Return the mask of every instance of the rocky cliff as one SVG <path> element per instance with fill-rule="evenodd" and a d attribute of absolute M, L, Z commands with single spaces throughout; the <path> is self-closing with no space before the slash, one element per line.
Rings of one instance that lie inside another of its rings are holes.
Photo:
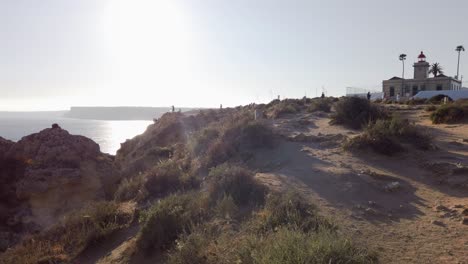
<path fill-rule="evenodd" d="M 114 165 L 112 156 L 101 153 L 98 144 L 83 136 L 70 135 L 66 130 L 61 129 L 57 124 L 52 127 L 25 137 L 15 143 L 0 138 L 0 178 L 2 189 L 0 228 L 3 232 L 28 232 L 46 227 L 54 223 L 63 214 L 96 200 L 111 198 L 121 175 Z M 3 245 L 10 237 L 1 232 L 0 237 L 3 238 Z"/>

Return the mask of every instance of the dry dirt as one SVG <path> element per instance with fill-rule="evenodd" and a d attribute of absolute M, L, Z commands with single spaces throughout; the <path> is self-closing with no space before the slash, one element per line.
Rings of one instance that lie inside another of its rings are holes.
<path fill-rule="evenodd" d="M 335 220 L 341 227 L 341 232 L 361 243 L 365 243 L 378 252 L 382 263 L 468 263 L 468 223 L 462 224 L 463 219 L 468 217 L 468 186 L 461 186 L 446 177 L 444 169 L 468 164 L 468 124 L 456 125 L 432 125 L 428 117 L 428 113 L 421 110 L 400 110 L 401 115 L 412 120 L 433 137 L 433 141 L 437 149 L 426 152 L 413 149 L 393 157 L 384 156 L 369 152 L 354 154 L 345 151 L 338 145 L 341 136 L 332 136 L 338 134 L 351 137 L 359 133 L 339 126 L 330 126 L 327 113 L 294 115 L 280 119 L 266 121 L 285 138 L 274 151 L 263 151 L 256 156 L 256 164 L 262 173 L 257 174 L 257 178 L 276 189 L 295 187 L 300 188 L 321 209 L 322 213 Z M 468 171 L 463 171 L 456 179 L 468 180 Z M 426 165 L 436 163 L 431 167 Z"/>

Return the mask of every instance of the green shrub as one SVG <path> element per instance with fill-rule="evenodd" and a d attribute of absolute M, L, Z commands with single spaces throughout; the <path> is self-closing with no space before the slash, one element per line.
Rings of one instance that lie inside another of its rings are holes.
<path fill-rule="evenodd" d="M 330 112 L 331 110 L 332 105 L 332 101 L 327 98 L 320 98 L 312 100 L 308 108 L 307 107 L 307 111 L 312 113 L 317 111 Z"/>
<path fill-rule="evenodd" d="M 176 248 L 169 253 L 168 264 L 216 264 L 220 263 L 279 264 L 314 263 L 320 264 L 325 263 L 377 263 L 378 259 L 375 253 L 353 244 L 350 240 L 340 237 L 336 233 L 324 231 L 306 233 L 290 228 L 282 227 L 277 230 L 260 236 L 252 233 L 218 232 L 212 232 L 200 229 L 185 236 L 180 239 Z"/>
<path fill-rule="evenodd" d="M 189 164 L 185 164 L 183 160 L 176 160 L 170 159 L 168 160 L 162 161 L 148 172 L 147 172 L 145 176 L 146 178 L 145 187 L 149 194 L 156 197 L 161 197 L 166 195 L 170 193 L 187 190 L 194 188 L 198 185 L 198 181 L 194 176 L 186 172 L 190 169 Z"/>
<path fill-rule="evenodd" d="M 223 164 L 211 169 L 207 180 L 208 182 L 208 190 L 210 201 L 215 204 L 226 196 L 231 197 L 237 206 L 253 205 L 254 206 L 263 204 L 267 189 L 254 178 L 254 173 L 244 168 L 227 164 Z"/>
<path fill-rule="evenodd" d="M 291 114 L 296 113 L 301 110 L 301 107 L 303 103 L 299 100 L 285 99 L 287 100 L 278 101 L 274 101 L 271 103 L 267 105 L 267 111 L 266 113 L 268 117 L 275 118 L 279 118 L 287 114 Z"/>
<path fill-rule="evenodd" d="M 271 233 L 264 238 L 253 238 L 249 243 L 253 245 L 250 254 L 243 255 L 251 258 L 247 263 L 264 264 L 285 264 L 308 263 L 312 264 L 333 263 L 377 263 L 378 261 L 376 254 L 365 249 L 355 246 L 351 241 L 339 237 L 335 234 L 326 231 L 322 231 L 317 233 L 304 233 L 297 230 L 286 228 L 280 228 L 277 232 Z"/>
<path fill-rule="evenodd" d="M 246 118 L 231 121 L 230 123 L 228 119 L 219 129 L 220 131 L 220 136 L 213 140 L 206 148 L 205 155 L 202 157 L 204 166 L 208 168 L 221 164 L 227 161 L 238 160 L 244 161 L 250 157 L 253 149 L 260 148 L 268 148 L 274 146 L 274 135 L 271 129 L 265 125 L 256 121 L 252 121 Z"/>
<path fill-rule="evenodd" d="M 386 118 L 387 116 L 383 109 L 376 105 L 371 103 L 365 98 L 353 97 L 344 97 L 339 101 L 335 104 L 335 108 L 336 112 L 332 117 L 331 124 L 340 124 L 350 128 L 357 129 L 361 128 L 367 124 L 372 123 L 376 120 L 380 118 Z"/>
<path fill-rule="evenodd" d="M 322 229 L 334 230 L 335 226 L 324 218 L 319 216 L 316 206 L 310 203 L 302 196 L 297 192 L 292 191 L 279 194 L 275 193 L 268 196 L 264 210 L 259 215 L 254 224 L 258 228 L 262 231 L 271 231 L 283 226 L 293 227 L 306 232 L 311 231 L 315 231 Z"/>
<path fill-rule="evenodd" d="M 414 98 L 405 102 L 408 105 L 418 105 L 427 104 L 428 102 L 428 100 L 421 98 Z"/>
<path fill-rule="evenodd" d="M 427 100 L 428 103 L 433 104 L 441 104 L 446 96 L 447 95 L 440 94 L 435 96 L 434 96 Z M 453 100 L 449 97 L 448 96 L 450 102 L 451 101 Z"/>
<path fill-rule="evenodd" d="M 386 155 L 392 155 L 405 150 L 401 144 L 401 142 L 411 144 L 421 149 L 426 150 L 430 149 L 431 145 L 430 137 L 422 132 L 418 127 L 412 124 L 406 119 L 402 119 L 395 116 L 390 119 L 382 120 L 377 120 L 374 124 L 370 124 L 365 130 L 363 134 L 349 140 L 344 144 L 345 149 L 361 149 L 370 148 L 376 152 Z"/>
<path fill-rule="evenodd" d="M 192 152 L 196 155 L 203 155 L 207 152 L 207 147 L 215 140 L 219 137 L 220 133 L 220 131 L 219 130 L 212 127 L 207 128 L 203 129 L 192 136 L 189 141 L 189 147 Z"/>
<path fill-rule="evenodd" d="M 155 250 L 157 251 L 170 248 L 181 233 L 188 231 L 191 226 L 201 222 L 206 215 L 206 208 L 203 204 L 204 198 L 199 194 L 191 193 L 175 195 L 169 196 L 155 204 L 147 211 L 142 214 L 140 218 L 141 228 L 137 238 L 137 248 L 142 250 L 146 253 L 150 253 Z"/>
<path fill-rule="evenodd" d="M 217 216 L 230 219 L 230 218 L 234 218 L 237 216 L 239 209 L 234 200 L 230 195 L 224 195 L 222 199 L 218 201 L 215 208 L 215 212 Z"/>
<path fill-rule="evenodd" d="M 24 241 L 12 249 L 5 252 L 1 257 L 6 263 L 68 263 L 81 252 L 92 243 L 129 224 L 133 218 L 133 212 L 126 212 L 119 209 L 119 205 L 114 202 L 97 202 L 64 217 L 60 222 L 49 229 Z"/>
<path fill-rule="evenodd" d="M 452 123 L 456 123 L 466 121 L 468 120 L 468 104 L 458 103 L 453 103 L 449 104 L 442 105 L 435 111 L 431 114 L 430 118 L 434 124 L 445 123 L 449 124 Z"/>
<path fill-rule="evenodd" d="M 437 106 L 433 105 L 429 105 L 425 107 L 425 111 L 430 112 L 435 111 L 437 108 Z"/>
<path fill-rule="evenodd" d="M 148 194 L 146 189 L 144 185 L 145 183 L 145 179 L 144 175 L 138 175 L 131 178 L 124 178 L 118 187 L 114 195 L 114 199 L 117 201 L 128 201 L 134 199 L 140 201 L 146 198 Z"/>

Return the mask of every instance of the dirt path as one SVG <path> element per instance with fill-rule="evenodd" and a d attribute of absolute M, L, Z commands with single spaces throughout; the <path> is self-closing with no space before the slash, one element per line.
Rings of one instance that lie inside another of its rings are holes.
<path fill-rule="evenodd" d="M 427 119 L 427 113 L 420 111 L 409 111 L 403 114 L 411 117 L 426 128 L 434 137 L 434 142 L 441 149 L 434 151 L 424 152 L 413 150 L 395 157 L 388 157 L 370 153 L 354 155 L 344 151 L 338 145 L 316 137 L 302 142 L 292 142 L 286 139 L 273 151 L 265 151 L 257 154 L 256 164 L 264 173 L 257 175 L 260 179 L 276 188 L 283 186 L 293 185 L 309 195 L 314 202 L 321 208 L 323 213 L 334 219 L 342 226 L 342 232 L 361 242 L 367 243 L 380 253 L 382 263 L 468 263 L 468 226 L 461 223 L 463 216 L 462 211 L 468 208 L 468 189 L 457 188 L 441 183 L 425 165 L 429 162 L 454 162 L 468 165 L 468 142 L 462 142 L 468 135 L 468 125 L 448 126 L 433 126 Z M 317 135 L 324 137 L 328 134 L 339 134 L 351 136 L 358 132 L 329 125 L 327 116 L 316 116 L 307 114 L 268 122 L 286 138 L 302 133 L 306 135 Z"/>

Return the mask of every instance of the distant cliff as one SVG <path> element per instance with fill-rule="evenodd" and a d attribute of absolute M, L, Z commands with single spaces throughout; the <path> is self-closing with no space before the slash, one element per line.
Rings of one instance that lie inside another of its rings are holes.
<path fill-rule="evenodd" d="M 151 120 L 154 118 L 158 118 L 166 112 L 172 111 L 171 107 L 71 107 L 69 112 L 64 114 L 65 117 L 81 119 L 109 120 Z M 181 108 L 181 111 L 188 111 L 194 108 Z M 179 107 L 174 110 L 178 111 Z"/>

